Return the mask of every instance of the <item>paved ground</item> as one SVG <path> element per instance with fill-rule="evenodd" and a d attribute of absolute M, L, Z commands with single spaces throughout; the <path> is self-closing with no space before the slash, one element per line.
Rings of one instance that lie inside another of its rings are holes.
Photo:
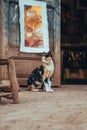
<path fill-rule="evenodd" d="M 20 99 L 20 104 L 12 104 L 12 101 L 3 98 L 1 103 L 0 104 L 0 130 L 87 130 L 87 86 L 63 86 L 59 88 L 55 88 L 55 91 L 53 92 L 34 92 L 22 91 L 19 93 Z"/>

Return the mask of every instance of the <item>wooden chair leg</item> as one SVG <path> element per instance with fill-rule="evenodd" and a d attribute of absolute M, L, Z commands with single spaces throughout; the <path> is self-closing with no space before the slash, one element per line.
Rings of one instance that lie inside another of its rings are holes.
<path fill-rule="evenodd" d="M 16 71 L 14 61 L 13 59 L 10 59 L 8 60 L 9 64 L 9 75 L 12 87 L 13 101 L 13 103 L 18 104 L 19 102 L 19 94 L 18 93 L 19 87 L 16 76 Z"/>

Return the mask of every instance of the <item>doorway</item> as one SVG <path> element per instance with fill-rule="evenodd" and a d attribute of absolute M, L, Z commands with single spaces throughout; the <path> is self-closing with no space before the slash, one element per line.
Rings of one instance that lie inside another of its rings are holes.
<path fill-rule="evenodd" d="M 87 7 L 84 7 L 84 2 L 81 6 L 79 0 L 61 0 L 61 60 L 62 58 L 61 63 L 61 84 L 87 84 L 87 43 L 87 29 L 86 31 L 87 23 L 87 16 L 86 18 L 87 12 Z"/>

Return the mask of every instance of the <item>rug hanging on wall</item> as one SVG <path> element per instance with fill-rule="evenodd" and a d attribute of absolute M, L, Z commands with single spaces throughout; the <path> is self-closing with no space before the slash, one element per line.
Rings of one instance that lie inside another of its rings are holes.
<path fill-rule="evenodd" d="M 48 52 L 49 50 L 49 43 L 48 28 L 47 13 L 46 6 L 46 2 L 34 1 L 23 0 L 19 0 L 20 17 L 20 52 L 33 53 L 37 53 Z"/>

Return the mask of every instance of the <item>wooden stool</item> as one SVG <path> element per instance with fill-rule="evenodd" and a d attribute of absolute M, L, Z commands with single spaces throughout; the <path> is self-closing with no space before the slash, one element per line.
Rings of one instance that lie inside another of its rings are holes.
<path fill-rule="evenodd" d="M 10 88 L 13 90 L 10 92 L 4 92 L 0 91 L 0 99 L 1 101 L 1 97 L 6 97 L 10 95 L 12 95 L 13 101 L 13 103 L 17 104 L 18 102 L 19 104 L 19 97 L 18 93 L 19 87 L 16 76 L 16 72 L 14 62 L 15 61 L 11 58 L 7 59 L 0 59 L 0 65 L 3 65 L 1 66 L 6 65 L 7 65 L 9 80 L 9 81 L 4 82 L 4 80 L 1 81 L 0 86 L 0 90 L 3 88 Z"/>

